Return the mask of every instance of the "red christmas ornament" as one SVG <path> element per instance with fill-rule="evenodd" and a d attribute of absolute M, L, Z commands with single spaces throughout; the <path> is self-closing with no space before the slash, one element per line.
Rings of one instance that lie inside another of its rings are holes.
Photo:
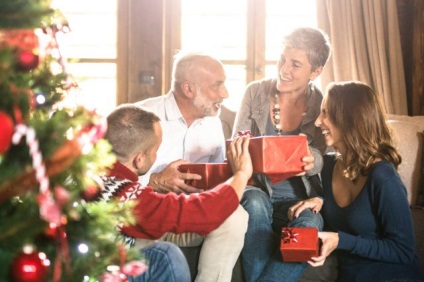
<path fill-rule="evenodd" d="M 98 176 L 93 175 L 94 176 L 91 176 L 92 183 L 88 184 L 84 191 L 83 190 L 80 194 L 81 198 L 88 202 L 98 200 L 101 196 L 102 192 L 104 189 L 104 185 L 102 179 Z"/>
<path fill-rule="evenodd" d="M 57 224 L 53 223 L 49 223 L 45 231 L 45 235 L 50 238 L 54 239 L 58 236 L 59 232 L 59 226 Z"/>
<path fill-rule="evenodd" d="M 80 194 L 81 198 L 88 202 L 94 201 L 98 199 L 100 197 L 101 193 L 101 192 L 100 188 L 94 185 L 90 185 L 92 186 L 89 186 Z"/>
<path fill-rule="evenodd" d="M 29 71 L 34 69 L 38 66 L 39 62 L 39 56 L 31 51 L 25 50 L 23 50 L 18 52 L 18 59 L 17 66 L 19 70 L 25 71 Z"/>
<path fill-rule="evenodd" d="M 0 48 L 6 47 L 16 50 L 17 66 L 19 70 L 29 71 L 37 67 L 39 63 L 39 40 L 35 29 L 0 29 Z"/>
<path fill-rule="evenodd" d="M 7 152 L 10 146 L 12 139 L 14 128 L 14 124 L 12 118 L 4 112 L 0 111 L 0 155 L 2 155 L 6 152 Z"/>
<path fill-rule="evenodd" d="M 39 282 L 44 281 L 48 273 L 48 268 L 51 262 L 47 259 L 45 254 L 41 252 L 34 251 L 28 253 L 24 252 L 20 253 L 14 260 L 12 264 L 11 272 L 13 281 L 18 282 Z"/>

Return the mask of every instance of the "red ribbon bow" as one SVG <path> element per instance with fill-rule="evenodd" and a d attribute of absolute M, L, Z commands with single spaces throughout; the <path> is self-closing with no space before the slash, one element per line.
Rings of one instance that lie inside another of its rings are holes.
<path fill-rule="evenodd" d="M 298 241 L 296 237 L 300 234 L 298 233 L 293 233 L 293 230 L 290 228 L 285 228 L 287 229 L 283 229 L 282 234 L 283 243 L 297 243 Z"/>
<path fill-rule="evenodd" d="M 247 135 L 252 136 L 251 131 L 249 130 L 244 130 L 242 131 L 238 131 L 237 135 L 238 137 L 245 136 Z"/>

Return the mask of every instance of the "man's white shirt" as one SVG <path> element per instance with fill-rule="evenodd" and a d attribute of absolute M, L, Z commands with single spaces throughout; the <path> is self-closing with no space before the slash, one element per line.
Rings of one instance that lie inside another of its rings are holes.
<path fill-rule="evenodd" d="M 225 158 L 225 140 L 221 122 L 218 116 L 214 117 L 207 117 L 196 120 L 188 127 L 179 109 L 172 92 L 170 92 L 166 95 L 147 99 L 136 103 L 136 105 L 141 106 L 153 112 L 161 119 L 162 133 L 162 142 L 157 153 L 157 159 L 149 171 L 138 179 L 143 185 L 147 185 L 151 174 L 162 171 L 169 163 L 179 159 L 183 159 L 192 163 L 212 163 L 223 162 Z"/>

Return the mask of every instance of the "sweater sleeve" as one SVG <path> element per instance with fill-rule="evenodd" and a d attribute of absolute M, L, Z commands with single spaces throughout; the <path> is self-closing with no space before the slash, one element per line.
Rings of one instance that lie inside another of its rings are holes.
<path fill-rule="evenodd" d="M 123 227 L 121 231 L 125 234 L 132 237 L 150 239 L 157 239 L 167 232 L 179 234 L 189 232 L 193 232 L 203 235 L 207 235 L 221 225 L 238 207 L 239 201 L 234 189 L 230 186 L 222 184 L 214 189 L 199 193 L 186 195 L 173 193 L 161 194 L 155 192 L 150 188 L 145 188 L 139 197 L 134 210 L 136 225 Z"/>
<path fill-rule="evenodd" d="M 409 263 L 415 259 L 415 245 L 412 220 L 406 194 L 406 190 L 401 180 L 398 175 L 392 167 L 388 169 L 387 167 L 374 175 L 370 175 L 372 188 L 369 193 L 379 225 L 377 233 L 377 236 L 368 236 L 354 235 L 339 231 L 339 240 L 338 249 L 347 250 L 354 254 L 371 259 L 394 263 Z"/>
<path fill-rule="evenodd" d="M 309 176 L 314 175 L 320 173 L 323 167 L 323 156 L 319 150 L 313 147 L 310 147 L 311 152 L 314 157 L 314 168 L 306 172 L 306 175 Z"/>

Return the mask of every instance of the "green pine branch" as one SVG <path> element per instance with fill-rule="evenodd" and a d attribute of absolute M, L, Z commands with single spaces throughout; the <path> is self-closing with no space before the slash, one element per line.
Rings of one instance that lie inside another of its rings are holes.
<path fill-rule="evenodd" d="M 41 22 L 49 21 L 50 16 L 53 14 L 54 10 L 50 8 L 50 0 L 15 0 L 11 1 L 5 0 L 0 0 L 0 28 L 6 29 L 7 28 L 35 28 L 40 27 Z"/>
<path fill-rule="evenodd" d="M 110 144 L 104 138 L 96 141 L 88 151 L 74 152 L 76 157 L 65 168 L 49 178 L 51 193 L 55 198 L 54 188 L 59 187 L 67 191 L 70 200 L 62 205 L 63 221 L 70 253 L 71 273 L 67 273 L 63 266 L 62 281 L 97 281 L 109 265 L 119 265 L 121 259 L 117 239 L 118 232 L 116 228 L 118 223 L 133 223 L 132 202 L 122 204 L 115 202 L 86 202 L 83 196 L 88 187 L 101 187 L 94 177 L 104 173 L 115 162 L 115 157 L 112 153 Z M 40 152 L 46 162 L 51 160 L 62 146 L 77 136 L 81 130 L 86 130 L 99 122 L 98 117 L 80 107 L 71 109 L 56 106 L 66 96 L 69 86 L 67 81 L 69 77 L 66 73 L 53 74 L 49 66 L 58 59 L 49 57 L 45 58 L 36 69 L 26 72 L 20 71 L 17 67 L 17 60 L 14 49 L 2 46 L 0 50 L 0 111 L 4 112 L 16 123 L 20 119 L 35 130 Z M 11 262 L 20 253 L 24 244 L 31 244 L 46 254 L 51 263 L 49 274 L 46 281 L 52 281 L 53 266 L 58 252 L 63 247 L 57 237 L 47 232 L 48 223 L 40 217 L 40 208 L 37 198 L 39 194 L 39 185 L 35 181 L 29 189 L 22 189 L 20 181 L 15 186 L 7 188 L 13 191 L 20 191 L 19 196 L 5 197 L 0 205 L 0 281 L 10 281 Z M 50 0 L 0 0 L 0 29 L 13 28 L 32 28 L 49 26 L 49 22 L 54 22 L 53 17 L 59 15 L 63 24 L 64 19 L 59 12 L 50 9 Z M 11 144 L 10 148 L 0 157 L 0 195 L 5 183 L 16 183 L 11 181 L 33 170 L 32 159 L 24 137 L 19 144 Z M 142 258 L 136 250 L 128 250 L 127 261 Z M 43 95 L 46 103 L 38 104 L 34 100 L 37 95 Z M 82 254 L 77 247 L 85 243 L 89 250 Z"/>

